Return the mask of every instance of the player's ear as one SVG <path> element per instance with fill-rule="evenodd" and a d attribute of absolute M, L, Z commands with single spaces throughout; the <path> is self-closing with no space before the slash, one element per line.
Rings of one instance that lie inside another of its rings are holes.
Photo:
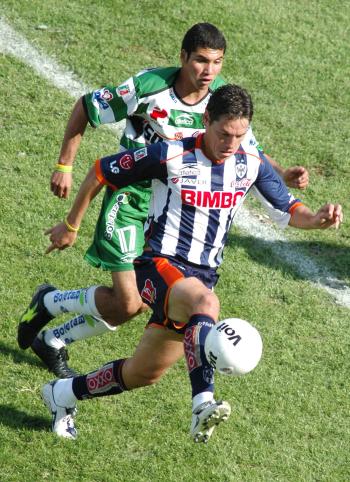
<path fill-rule="evenodd" d="M 180 61 L 182 66 L 186 63 L 188 59 L 188 55 L 186 51 L 187 50 L 181 49 L 180 56 Z"/>

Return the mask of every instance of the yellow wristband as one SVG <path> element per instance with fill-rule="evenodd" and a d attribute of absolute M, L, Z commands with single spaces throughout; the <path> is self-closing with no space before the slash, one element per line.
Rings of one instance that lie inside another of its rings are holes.
<path fill-rule="evenodd" d="M 68 221 L 66 217 L 64 220 L 65 227 L 66 226 L 68 231 L 71 232 L 75 232 L 75 233 L 79 231 L 79 227 L 74 227 L 68 223 Z"/>
<path fill-rule="evenodd" d="M 73 169 L 73 166 L 71 165 L 58 164 L 60 163 L 56 164 L 55 170 L 59 172 L 66 173 L 71 173 Z"/>

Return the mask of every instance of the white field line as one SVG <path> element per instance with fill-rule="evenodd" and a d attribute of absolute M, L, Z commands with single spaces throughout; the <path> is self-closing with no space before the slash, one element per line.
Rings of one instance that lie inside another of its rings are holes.
<path fill-rule="evenodd" d="M 85 93 L 94 90 L 80 81 L 74 73 L 58 64 L 55 60 L 51 59 L 47 56 L 36 49 L 21 35 L 15 31 L 11 27 L 4 18 L 0 18 L 0 52 L 17 58 L 31 67 L 37 74 L 45 79 L 59 89 L 65 91 L 72 97 L 77 99 Z M 122 122 L 109 127 L 114 133 L 120 136 L 124 127 L 124 123 Z"/>
<path fill-rule="evenodd" d="M 250 214 L 244 206 L 236 217 L 236 225 L 240 229 L 267 243 L 273 243 L 274 253 L 295 269 L 301 276 L 320 288 L 332 295 L 337 303 L 350 309 L 350 288 L 343 282 L 335 278 L 332 274 L 321 267 L 310 258 L 306 256 L 297 248 L 293 247 L 284 236 L 269 225 L 261 222 Z M 70 71 L 34 48 L 23 36 L 14 31 L 4 18 L 0 18 L 0 53 L 13 56 L 30 66 L 42 77 L 59 89 L 65 91 L 74 98 L 78 98 L 84 93 L 92 90 L 90 86 L 85 85 Z M 112 130 L 119 136 L 123 128 L 123 123 L 119 123 Z"/>

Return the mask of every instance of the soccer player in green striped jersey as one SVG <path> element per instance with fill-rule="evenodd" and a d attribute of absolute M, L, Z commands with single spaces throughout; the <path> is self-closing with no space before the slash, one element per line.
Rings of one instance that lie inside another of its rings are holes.
<path fill-rule="evenodd" d="M 138 147 L 138 158 L 145 156 L 144 146 L 165 139 L 179 139 L 193 135 L 204 130 L 202 117 L 211 94 L 216 88 L 225 83 L 220 76 L 226 45 L 225 37 L 214 25 L 201 23 L 193 26 L 184 36 L 180 54 L 181 67 L 159 68 L 144 70 L 117 86 L 109 85 L 85 95 L 76 103 L 66 128 L 58 163 L 51 179 L 51 190 L 59 197 L 68 198 L 72 181 L 71 169 L 88 122 L 94 127 L 125 120 L 125 126 L 120 143 L 120 150 Z M 58 377 L 68 376 L 73 373 L 68 367 L 66 345 L 74 341 L 101 334 L 126 321 L 146 309 L 137 291 L 132 261 L 142 252 L 144 244 L 143 227 L 147 215 L 150 192 L 149 182 L 144 182 L 116 191 L 106 188 L 93 242 L 84 258 L 94 266 L 111 271 L 112 287 L 94 286 L 85 289 L 61 291 L 50 285 L 39 287 L 21 321 L 18 331 L 18 341 L 21 348 L 31 347 L 35 352 Z M 56 248 L 63 249 L 73 243 L 79 227 L 71 218 L 48 231 L 52 244 L 48 251 Z M 269 159 L 273 165 L 286 180 L 303 187 L 307 180 L 307 173 L 304 168 L 294 167 L 285 171 L 273 161 Z M 80 313 L 77 317 L 52 329 L 39 333 L 42 328 L 54 317 L 67 312 Z M 254 136 L 250 130 L 251 142 L 256 143 Z M 125 165 L 131 161 L 125 156 Z"/>

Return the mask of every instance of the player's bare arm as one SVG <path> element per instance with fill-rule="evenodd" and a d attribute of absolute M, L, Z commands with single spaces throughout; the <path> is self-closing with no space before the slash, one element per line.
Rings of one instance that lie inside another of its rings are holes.
<path fill-rule="evenodd" d="M 278 174 L 282 177 L 285 182 L 287 186 L 292 187 L 290 188 L 304 189 L 308 186 L 309 182 L 309 174 L 306 168 L 302 166 L 294 166 L 285 169 L 273 159 L 265 153 L 265 156 Z"/>
<path fill-rule="evenodd" d="M 76 103 L 67 124 L 57 165 L 51 177 L 51 190 L 55 196 L 62 198 L 68 198 L 72 187 L 72 174 L 71 170 L 78 150 L 88 122 L 83 106 L 82 97 Z"/>
<path fill-rule="evenodd" d="M 97 179 L 95 172 L 95 168 L 93 166 L 84 180 L 75 199 L 71 209 L 64 221 L 59 223 L 45 232 L 46 235 L 50 235 L 50 240 L 51 244 L 46 251 L 47 254 L 56 249 L 62 250 L 73 245 L 77 237 L 78 230 L 83 219 L 84 215 L 93 199 L 103 187 Z"/>
<path fill-rule="evenodd" d="M 338 204 L 332 204 L 330 203 L 323 206 L 314 214 L 310 209 L 303 205 L 300 205 L 295 208 L 289 221 L 289 225 L 297 228 L 306 229 L 326 229 L 332 227 L 339 228 L 340 225 L 343 219 L 342 207 Z"/>

